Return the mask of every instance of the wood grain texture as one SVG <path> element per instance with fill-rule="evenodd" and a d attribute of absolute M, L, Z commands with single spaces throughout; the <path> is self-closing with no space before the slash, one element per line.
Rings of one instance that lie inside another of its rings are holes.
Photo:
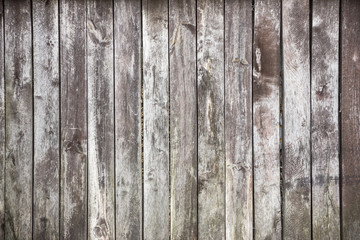
<path fill-rule="evenodd" d="M 283 101 L 284 137 L 284 157 L 283 161 L 284 173 L 284 202 L 283 207 L 284 239 L 311 239 L 311 218 L 310 211 L 311 207 L 310 158 L 310 71 L 309 26 L 309 0 L 291 0 L 283 2 L 282 6 L 283 38 L 283 55 L 284 79 L 283 85 L 284 97 Z"/>
<path fill-rule="evenodd" d="M 196 0 L 190 0 L 182 1 L 172 0 L 169 3 L 169 32 L 172 39 L 169 39 L 170 69 L 170 148 L 171 170 L 171 239 L 197 239 L 197 131 L 197 118 L 196 77 Z"/>
<path fill-rule="evenodd" d="M 88 239 L 115 239 L 115 220 L 114 165 L 114 108 L 113 45 L 113 7 L 112 0 L 87 0 L 87 63 L 88 85 Z"/>
<path fill-rule="evenodd" d="M 116 162 L 115 161 L 116 171 L 116 235 L 118 239 L 142 239 L 142 174 L 141 143 L 141 0 L 116 0 L 114 5 L 115 63 L 115 110 Z"/>
<path fill-rule="evenodd" d="M 60 126 L 59 109 L 59 49 L 58 0 L 51 0 L 45 3 L 43 0 L 33 0 L 33 46 L 34 98 L 34 181 L 33 192 L 34 196 L 33 209 L 33 219 L 34 223 L 33 228 L 33 237 L 36 239 L 59 239 L 59 169 L 60 167 L 59 162 L 60 158 L 59 153 L 59 130 Z"/>
<path fill-rule="evenodd" d="M 6 163 L 5 194 L 5 239 L 32 239 L 32 190 L 33 168 L 33 125 L 32 62 L 31 5 L 30 0 L 18 1 L 5 0 L 5 79 L 6 93 L 5 97 L 6 101 Z"/>
<path fill-rule="evenodd" d="M 253 109 L 254 113 L 253 117 L 254 121 L 254 183 L 255 239 L 281 239 L 281 204 L 280 181 L 280 131 L 279 127 L 280 111 L 279 98 L 280 88 L 280 76 L 281 64 L 280 59 L 281 55 L 280 51 L 281 1 L 271 1 L 257 0 L 255 4 L 253 62 Z"/>
<path fill-rule="evenodd" d="M 360 164 L 359 160 L 360 150 L 360 117 L 359 113 L 360 109 L 360 62 L 359 58 L 360 50 L 360 2 L 353 0 L 342 0 L 342 32 L 341 36 L 342 52 L 341 56 L 342 60 L 341 69 L 342 67 L 341 87 L 342 91 L 341 96 L 341 142 L 342 154 L 341 156 L 342 162 L 342 227 L 343 239 L 357 239 L 360 235 L 360 203 L 359 205 L 360 194 L 359 190 L 360 186 Z"/>
<path fill-rule="evenodd" d="M 0 239 L 5 239 L 5 233 L 4 229 L 5 225 L 5 166 L 5 109 L 5 92 L 4 69 L 4 17 L 3 0 L 1 0 L 0 3 L 0 197 Z"/>
<path fill-rule="evenodd" d="M 198 0 L 197 5 L 197 62 L 198 76 L 197 80 L 198 88 L 198 182 L 198 217 L 199 239 L 225 239 L 225 160 L 224 127 L 224 19 L 224 1 Z"/>
<path fill-rule="evenodd" d="M 144 239 L 155 240 L 169 239 L 169 130 L 169 100 L 168 47 L 168 1 L 162 0 L 150 1 L 152 0 L 144 0 L 142 9 L 143 25 L 143 74 L 144 134 Z"/>
<path fill-rule="evenodd" d="M 87 84 L 86 61 L 86 10 L 86 0 L 78 0 L 74 1 L 60 0 L 60 16 L 61 32 L 60 36 L 61 90 L 61 195 L 60 238 L 69 240 L 74 239 L 86 239 L 87 233 Z"/>
<path fill-rule="evenodd" d="M 251 1 L 243 0 L 226 0 L 225 3 L 225 123 L 226 163 L 226 239 L 252 239 L 253 235 L 253 196 L 252 151 L 252 79 L 251 75 L 252 67 L 252 35 L 253 9 Z"/>
<path fill-rule="evenodd" d="M 312 123 L 311 129 L 312 151 L 312 201 L 313 239 L 340 239 L 340 218 L 339 175 L 339 133 L 338 116 L 339 106 L 338 102 L 339 98 L 339 85 L 338 81 L 339 71 L 339 0 L 324 1 L 318 0 L 314 0 L 312 8 L 312 75 L 311 89 Z"/>

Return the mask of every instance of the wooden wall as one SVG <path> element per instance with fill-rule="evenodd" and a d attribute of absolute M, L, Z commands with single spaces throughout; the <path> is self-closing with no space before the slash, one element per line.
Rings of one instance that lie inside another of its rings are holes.
<path fill-rule="evenodd" d="M 360 1 L 354 0 L 47 0 L 0 0 L 0 239 L 146 239 L 151 240 L 174 239 L 232 239 L 236 240 L 265 239 L 344 239 L 355 240 L 360 238 Z"/>

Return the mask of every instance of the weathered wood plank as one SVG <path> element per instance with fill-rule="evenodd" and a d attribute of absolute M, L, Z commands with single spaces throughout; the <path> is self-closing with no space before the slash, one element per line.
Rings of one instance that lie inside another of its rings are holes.
<path fill-rule="evenodd" d="M 341 69 L 342 67 L 341 87 L 342 91 L 341 96 L 341 132 L 342 186 L 342 227 L 343 239 L 357 239 L 360 235 L 360 206 L 359 202 L 360 196 L 360 164 L 359 160 L 360 150 L 360 83 L 359 79 L 360 75 L 360 21 L 360 2 L 353 0 L 342 0 L 342 29 L 341 42 L 342 52 L 341 56 L 342 60 Z"/>
<path fill-rule="evenodd" d="M 197 81 L 198 87 L 198 189 L 198 217 L 199 239 L 225 239 L 225 160 L 224 127 L 224 23 L 224 1 L 200 0 L 197 3 L 197 59 L 198 77 Z"/>
<path fill-rule="evenodd" d="M 74 1 L 60 0 L 60 17 L 61 33 L 60 37 L 61 71 L 61 195 L 60 239 L 86 239 L 87 233 L 87 84 L 86 61 L 86 0 L 78 0 Z"/>
<path fill-rule="evenodd" d="M 196 77 L 196 0 L 190 0 L 182 1 L 172 0 L 169 3 L 169 32 L 171 36 L 169 40 L 170 68 L 170 127 L 171 191 L 171 239 L 197 239 L 197 131 L 197 118 Z"/>
<path fill-rule="evenodd" d="M 116 164 L 116 235 L 118 239 L 142 239 L 142 174 L 141 143 L 141 0 L 135 0 L 131 1 L 125 0 L 115 0 L 114 10 L 115 64 L 115 104 Z"/>
<path fill-rule="evenodd" d="M 34 196 L 33 209 L 34 216 L 33 237 L 36 239 L 59 239 L 59 158 L 59 127 L 60 122 L 59 113 L 59 55 L 58 0 L 53 0 L 45 2 L 41 0 L 32 0 L 33 18 L 33 47 L 34 99 L 34 183 L 33 192 Z"/>
<path fill-rule="evenodd" d="M 279 129 L 280 107 L 279 102 L 280 84 L 281 56 L 280 52 L 281 0 L 274 1 L 256 0 L 255 5 L 253 58 L 254 62 L 253 70 L 254 130 L 254 183 L 255 239 L 281 239 L 281 204 L 280 181 L 280 127 Z"/>
<path fill-rule="evenodd" d="M 32 190 L 33 168 L 33 115 L 32 72 L 32 55 L 31 4 L 29 0 L 25 1 L 13 1 L 5 0 L 5 79 L 6 93 L 5 97 L 6 101 L 6 145 L 5 212 L 5 239 L 32 239 Z"/>
<path fill-rule="evenodd" d="M 311 88 L 312 124 L 311 128 L 312 152 L 312 199 L 313 239 L 340 239 L 340 208 L 339 185 L 339 137 L 338 114 L 339 107 L 338 103 L 339 97 L 338 79 L 339 73 L 339 0 L 324 1 L 318 0 L 314 0 L 312 8 L 312 76 Z"/>
<path fill-rule="evenodd" d="M 283 54 L 284 76 L 283 84 L 284 98 L 283 112 L 284 126 L 283 132 L 284 136 L 284 157 L 283 161 L 284 173 L 284 203 L 283 207 L 284 221 L 284 239 L 310 239 L 311 235 L 311 219 L 310 210 L 311 206 L 310 165 L 310 78 L 309 29 L 309 0 L 290 0 L 288 1 L 283 1 L 283 7 L 282 11 L 283 17 Z"/>
<path fill-rule="evenodd" d="M 3 0 L 0 0 L 0 197 L 0 239 L 5 239 L 4 223 L 5 217 L 5 206 L 4 202 L 5 198 L 5 158 L 5 92 L 4 69 L 4 31 L 3 27 L 4 21 Z"/>
<path fill-rule="evenodd" d="M 115 239 L 115 221 L 114 217 L 115 213 L 114 176 L 114 90 L 113 67 L 113 15 L 112 0 L 87 0 L 87 57 L 88 91 L 88 198 L 88 239 Z"/>
<path fill-rule="evenodd" d="M 168 76 L 168 1 L 162 0 L 153 1 L 149 0 L 143 0 L 143 81 L 144 113 L 144 239 L 169 239 L 169 130 L 169 106 L 168 87 L 169 83 Z"/>
<path fill-rule="evenodd" d="M 253 186 L 252 163 L 252 79 L 251 75 L 252 67 L 252 37 L 253 7 L 251 1 L 243 0 L 226 0 L 225 3 L 225 132 L 226 154 L 226 239 L 252 239 L 253 235 Z"/>

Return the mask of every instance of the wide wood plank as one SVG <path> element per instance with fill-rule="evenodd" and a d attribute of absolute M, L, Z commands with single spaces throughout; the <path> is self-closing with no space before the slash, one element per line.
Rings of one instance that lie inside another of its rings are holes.
<path fill-rule="evenodd" d="M 198 76 L 197 80 L 198 88 L 198 182 L 198 217 L 199 239 L 225 239 L 225 160 L 224 127 L 224 23 L 224 1 L 198 0 L 197 5 L 197 62 Z"/>
<path fill-rule="evenodd" d="M 169 39 L 170 69 L 170 126 L 171 192 L 171 239 L 197 239 L 197 131 L 196 64 L 196 0 L 179 1 L 175 0 L 170 0 L 169 5 L 169 32 L 172 39 Z"/>
<path fill-rule="evenodd" d="M 283 98 L 283 120 L 284 153 L 283 166 L 284 202 L 283 207 L 284 239 L 311 239 L 311 218 L 310 211 L 311 207 L 310 154 L 310 71 L 309 26 L 309 0 L 290 0 L 288 1 L 283 1 L 282 7 L 283 39 L 283 65 L 284 69 L 283 90 L 284 94 Z"/>
<path fill-rule="evenodd" d="M 78 0 L 74 1 L 60 0 L 60 19 L 61 33 L 60 37 L 61 89 L 61 195 L 60 239 L 86 239 L 87 233 L 87 84 L 86 61 L 86 0 Z"/>
<path fill-rule="evenodd" d="M 225 131 L 226 153 L 226 239 L 252 239 L 253 235 L 253 198 L 252 141 L 252 79 L 251 75 L 252 67 L 252 42 L 253 8 L 251 1 L 243 0 L 226 0 L 225 3 Z"/>
<path fill-rule="evenodd" d="M 35 0 L 32 2 L 33 16 L 33 50 L 34 54 L 33 58 L 34 62 L 33 66 L 34 78 L 34 188 L 33 217 L 34 221 L 33 232 L 34 239 L 59 239 L 59 135 L 59 55 L 58 0 L 51 0 L 47 2 L 40 0 Z"/>
<path fill-rule="evenodd" d="M 6 0 L 4 5 L 5 7 L 5 56 L 6 116 L 6 149 L 5 208 L 5 239 L 32 239 L 32 191 L 33 169 L 33 124 L 32 63 L 31 4 L 29 0 L 19 1 Z"/>
<path fill-rule="evenodd" d="M 88 192 L 88 239 L 115 239 L 115 223 L 114 166 L 114 97 L 113 60 L 113 15 L 112 0 L 87 0 L 87 63 L 88 85 Z"/>
<path fill-rule="evenodd" d="M 115 0 L 114 7 L 115 66 L 115 110 L 116 162 L 115 161 L 116 171 L 116 235 L 118 239 L 142 239 L 142 174 L 141 143 L 141 0 Z"/>
<path fill-rule="evenodd" d="M 143 81 L 144 127 L 144 239 L 156 240 L 169 239 L 169 101 L 168 92 L 169 88 L 168 59 L 168 1 L 162 0 L 153 1 L 149 0 L 143 0 L 142 16 L 143 18 Z"/>
<path fill-rule="evenodd" d="M 312 74 L 311 91 L 312 121 L 311 131 L 312 149 L 312 199 L 313 239 L 340 239 L 340 213 L 339 180 L 339 127 L 338 123 L 339 99 L 339 85 L 338 81 L 339 71 L 339 0 L 332 0 L 326 1 L 314 0 L 312 8 Z"/>
<path fill-rule="evenodd" d="M 355 0 L 342 0 L 342 24 L 341 45 L 342 49 L 341 60 L 342 75 L 341 80 L 341 137 L 342 182 L 342 227 L 343 239 L 357 239 L 360 235 L 360 206 L 359 202 L 360 196 L 360 164 L 359 160 L 360 150 L 360 117 L 359 113 L 360 109 L 360 36 L 360 2 Z"/>
<path fill-rule="evenodd" d="M 5 92 L 4 69 L 4 24 L 3 26 L 4 21 L 3 0 L 1 0 L 0 3 L 0 197 L 0 240 L 5 238 L 4 224 L 5 216 L 5 201 L 4 203 L 5 197 L 5 156 Z"/>
<path fill-rule="evenodd" d="M 255 4 L 253 62 L 254 62 L 253 70 L 254 130 L 254 188 L 255 222 L 255 239 L 281 239 L 281 204 L 280 181 L 280 131 L 279 127 L 280 111 L 279 98 L 280 88 L 280 74 L 281 68 L 280 55 L 280 35 L 281 1 L 274 1 L 256 0 Z"/>

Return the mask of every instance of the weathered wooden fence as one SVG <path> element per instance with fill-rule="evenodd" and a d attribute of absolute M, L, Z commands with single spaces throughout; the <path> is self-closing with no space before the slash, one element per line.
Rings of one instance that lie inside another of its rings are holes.
<path fill-rule="evenodd" d="M 360 239 L 360 1 L 350 0 L 91 0 L 0 0 L 0 239 L 212 239 L 320 239 Z"/>

